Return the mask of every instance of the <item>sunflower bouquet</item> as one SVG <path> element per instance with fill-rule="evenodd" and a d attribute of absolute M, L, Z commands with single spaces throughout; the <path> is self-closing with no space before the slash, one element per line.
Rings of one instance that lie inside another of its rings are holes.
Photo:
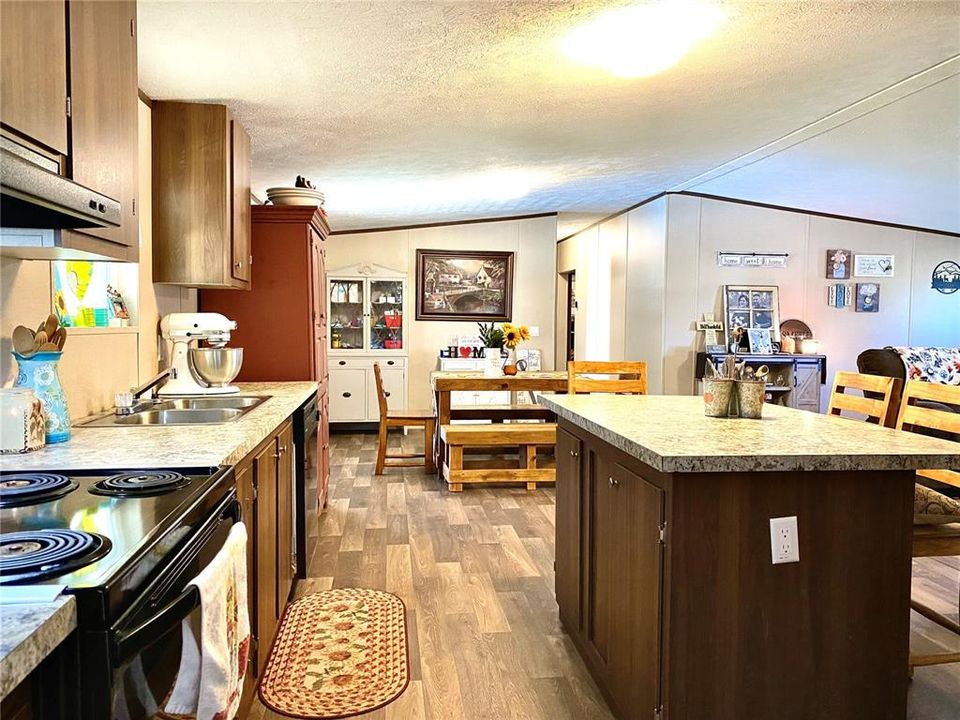
<path fill-rule="evenodd" d="M 511 350 L 515 350 L 521 342 L 529 340 L 530 336 L 530 332 L 528 326 L 524 325 L 515 325 L 508 323 L 503 323 L 502 328 L 505 347 Z"/>

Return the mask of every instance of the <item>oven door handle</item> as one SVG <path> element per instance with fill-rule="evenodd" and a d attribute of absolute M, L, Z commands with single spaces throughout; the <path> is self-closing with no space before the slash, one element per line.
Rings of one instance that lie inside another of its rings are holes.
<path fill-rule="evenodd" d="M 121 664 L 141 651 L 160 638 L 177 623 L 181 621 L 200 605 L 200 590 L 194 585 L 190 584 L 175 598 L 150 617 L 129 630 L 115 633 L 113 657 L 117 659 L 115 665 Z M 241 505 L 233 498 L 218 518 L 217 525 L 224 520 L 231 519 L 235 522 L 240 521 Z"/>

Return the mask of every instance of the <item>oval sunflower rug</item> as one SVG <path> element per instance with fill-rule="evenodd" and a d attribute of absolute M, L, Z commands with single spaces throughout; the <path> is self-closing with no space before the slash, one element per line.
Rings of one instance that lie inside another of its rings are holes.
<path fill-rule="evenodd" d="M 390 593 L 373 589 L 349 588 L 318 592 L 301 598 L 288 606 L 281 621 L 262 676 L 258 693 L 263 704 L 273 711 L 290 717 L 329 720 L 348 717 L 380 708 L 399 697 L 409 682 L 407 629 L 404 604 L 400 598 Z"/>

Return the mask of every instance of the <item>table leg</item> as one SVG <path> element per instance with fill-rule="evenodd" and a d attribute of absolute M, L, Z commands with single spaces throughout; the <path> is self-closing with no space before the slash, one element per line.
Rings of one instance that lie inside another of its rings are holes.
<path fill-rule="evenodd" d="M 435 433 L 436 441 L 436 452 L 438 476 L 442 478 L 442 470 L 445 453 L 444 443 L 440 436 L 440 428 L 444 425 L 450 423 L 451 411 L 451 395 L 449 391 L 436 391 L 437 424 Z"/>

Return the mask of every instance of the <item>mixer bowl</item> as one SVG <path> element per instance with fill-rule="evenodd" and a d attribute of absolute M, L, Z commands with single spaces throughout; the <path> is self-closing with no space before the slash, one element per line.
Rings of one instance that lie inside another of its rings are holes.
<path fill-rule="evenodd" d="M 238 374 L 242 366 L 243 348 L 190 348 L 189 353 L 189 360 L 190 366 L 197 378 L 211 387 L 220 387 L 228 385 Z"/>

